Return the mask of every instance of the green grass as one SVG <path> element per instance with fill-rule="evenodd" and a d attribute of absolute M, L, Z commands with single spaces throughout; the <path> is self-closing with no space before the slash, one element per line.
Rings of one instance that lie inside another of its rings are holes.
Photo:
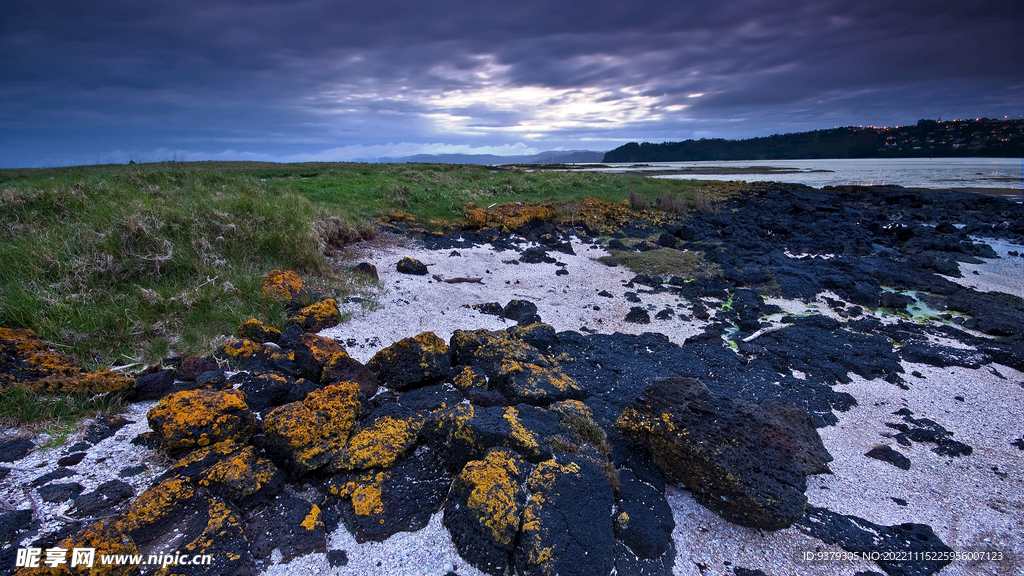
<path fill-rule="evenodd" d="M 41 432 L 50 436 L 50 440 L 41 447 L 44 449 L 63 444 L 69 434 L 75 430 L 79 422 L 85 418 L 116 414 L 123 410 L 124 402 L 120 397 L 106 394 L 98 395 L 83 394 L 51 395 L 40 394 L 22 386 L 14 386 L 0 392 L 0 423 L 5 429 L 12 426 L 25 427 L 32 432 Z"/>
<path fill-rule="evenodd" d="M 710 276 L 718 272 L 718 265 L 704 261 L 700 253 L 666 248 L 643 252 L 613 251 L 610 255 L 599 258 L 601 262 L 626 266 L 635 273 L 666 278 L 673 276 L 679 276 L 685 279 Z"/>
<path fill-rule="evenodd" d="M 341 297 L 363 288 L 356 279 L 332 270 L 328 254 L 337 254 L 346 244 L 374 236 L 374 218 L 396 211 L 407 212 L 431 228 L 461 222 L 467 203 L 484 207 L 511 202 L 549 201 L 563 206 L 591 197 L 614 202 L 644 197 L 651 206 L 661 197 L 698 199 L 722 194 L 727 185 L 599 173 L 510 170 L 464 165 L 323 163 L 283 164 L 245 162 L 162 163 L 0 171 L 0 326 L 31 329 L 92 369 L 132 361 L 152 363 L 170 352 L 208 353 L 217 335 L 230 334 L 236 325 L 252 316 L 280 328 L 285 319 L 284 305 L 264 298 L 259 290 L 262 277 L 272 269 L 295 269 L 321 292 Z"/>

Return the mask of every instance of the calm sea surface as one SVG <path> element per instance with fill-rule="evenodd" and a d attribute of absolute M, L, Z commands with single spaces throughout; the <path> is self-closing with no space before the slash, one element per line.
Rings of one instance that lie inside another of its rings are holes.
<path fill-rule="evenodd" d="M 920 188 L 996 188 L 1020 190 L 1024 187 L 1024 160 L 1009 158 L 954 158 L 950 159 L 848 159 L 814 160 L 762 160 L 746 161 L 645 163 L 644 168 L 629 164 L 609 164 L 600 171 L 655 171 L 697 169 L 703 173 L 660 175 L 655 177 L 718 180 L 770 181 L 799 183 L 818 188 L 829 185 L 895 185 Z M 766 167 L 776 169 L 793 169 L 792 173 L 781 173 L 764 170 L 759 173 L 729 173 L 725 171 L 753 167 Z M 722 168 L 724 173 L 714 174 L 715 168 Z"/>

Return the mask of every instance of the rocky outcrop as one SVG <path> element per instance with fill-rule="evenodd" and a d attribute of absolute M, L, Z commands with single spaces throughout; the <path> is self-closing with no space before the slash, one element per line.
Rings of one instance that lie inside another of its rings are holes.
<path fill-rule="evenodd" d="M 404 391 L 438 382 L 451 375 L 451 362 L 447 344 L 431 332 L 424 332 L 416 336 L 403 339 L 377 353 L 365 366 L 376 375 L 378 382 L 398 391 Z"/>
<path fill-rule="evenodd" d="M 265 276 L 262 286 L 262 291 L 265 296 L 279 300 L 290 301 L 297 298 L 302 292 L 304 284 L 301 278 L 293 271 L 285 271 L 273 270 Z"/>
<path fill-rule="evenodd" d="M 38 393 L 51 394 L 101 394 L 108 393 L 131 397 L 135 395 L 135 379 L 107 370 L 85 372 L 80 364 L 71 358 L 50 348 L 32 330 L 0 328 L 0 391 L 15 385 L 26 387 Z"/>
<path fill-rule="evenodd" d="M 633 405 L 624 410 L 615 426 L 623 433 L 644 442 L 667 480 L 685 485 L 699 502 L 728 520 L 737 524 L 769 530 L 784 529 L 801 517 L 806 505 L 806 475 L 827 472 L 827 464 L 832 458 L 825 449 L 812 422 L 805 412 L 791 404 L 772 402 L 756 405 L 714 395 L 699 381 L 692 379 L 659 380 L 651 384 Z"/>
<path fill-rule="evenodd" d="M 305 399 L 282 406 L 269 413 L 264 419 L 267 451 L 273 460 L 297 477 L 324 466 L 334 458 L 347 443 L 362 409 L 358 385 L 351 382 L 342 382 L 310 393 Z"/>
<path fill-rule="evenodd" d="M 227 440 L 245 442 L 256 430 L 255 418 L 246 403 L 244 393 L 237 390 L 215 391 L 211 390 L 180 391 L 164 397 L 148 413 L 148 421 L 162 448 L 170 452 L 199 448 Z"/>
<path fill-rule="evenodd" d="M 498 576 L 503 575 L 512 563 L 512 556 L 526 503 L 528 492 L 522 487 L 534 468 L 513 450 L 496 448 L 488 451 L 483 459 L 468 462 L 454 481 L 444 509 L 444 524 L 452 535 L 452 539 L 461 556 L 482 571 Z"/>
<path fill-rule="evenodd" d="M 539 464 L 529 477 L 527 484 L 530 494 L 523 516 L 523 524 L 514 556 L 518 571 L 527 576 L 558 574 L 568 576 L 578 575 L 609 574 L 614 566 L 614 536 L 611 515 L 614 499 L 612 487 L 601 469 L 587 458 L 567 457 L 562 464 L 552 459 Z"/>
<path fill-rule="evenodd" d="M 396 268 L 398 272 L 411 275 L 427 275 L 428 271 L 427 266 L 422 263 L 418 260 L 409 257 L 405 257 L 397 263 Z"/>
<path fill-rule="evenodd" d="M 341 316 L 335 299 L 325 299 L 315 303 L 304 307 L 300 309 L 293 315 L 289 317 L 289 321 L 301 327 L 304 331 L 311 332 L 318 332 L 324 329 L 335 326 L 339 323 Z"/>

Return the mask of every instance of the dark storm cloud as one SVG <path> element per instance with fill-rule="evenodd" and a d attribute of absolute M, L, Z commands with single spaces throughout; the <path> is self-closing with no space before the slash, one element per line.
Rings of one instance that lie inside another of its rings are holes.
<path fill-rule="evenodd" d="M 1024 50 L 1022 13 L 1014 2 L 676 2 L 473 2 L 183 1 L 168 3 L 104 0 L 74 4 L 18 1 L 0 4 L 0 150 L 4 166 L 31 160 L 26 154 L 82 152 L 91 145 L 96 155 L 115 150 L 185 149 L 208 155 L 230 149 L 276 157 L 298 157 L 330 148 L 404 141 L 492 146 L 525 142 L 534 147 L 607 147 L 628 139 L 679 139 L 698 134 L 737 137 L 842 124 L 905 122 L 936 115 L 1018 115 L 1024 112 L 1024 75 L 1017 61 Z"/>

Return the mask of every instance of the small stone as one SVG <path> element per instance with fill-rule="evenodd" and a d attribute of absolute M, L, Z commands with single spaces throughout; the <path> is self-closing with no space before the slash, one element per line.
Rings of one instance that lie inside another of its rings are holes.
<path fill-rule="evenodd" d="M 602 290 L 596 294 L 599 296 L 608 298 L 612 298 L 615 296 L 614 295 L 606 290 Z"/>
<path fill-rule="evenodd" d="M 175 370 L 169 369 L 165 369 L 136 379 L 136 387 L 135 400 L 140 401 L 158 399 L 162 397 L 171 390 L 175 381 Z"/>
<path fill-rule="evenodd" d="M 111 480 L 102 484 L 93 491 L 82 495 L 75 499 L 75 510 L 78 515 L 87 517 L 93 516 L 127 500 L 135 495 L 134 489 L 127 483 L 121 480 Z"/>
<path fill-rule="evenodd" d="M 411 275 L 427 275 L 428 271 L 427 266 L 415 259 L 408 257 L 404 257 L 396 266 L 398 272 Z"/>
<path fill-rule="evenodd" d="M 339 567 L 346 566 L 349 560 L 347 555 L 347 551 L 343 550 L 331 550 L 327 552 L 327 557 L 329 564 L 333 567 Z"/>
<path fill-rule="evenodd" d="M 83 460 L 86 455 L 86 452 L 78 452 L 61 458 L 56 461 L 59 466 L 71 466 L 75 465 L 79 463 Z"/>
<path fill-rule="evenodd" d="M 896 451 L 891 446 L 885 445 L 880 445 L 873 448 L 864 455 L 879 460 L 887 462 L 903 470 L 909 470 L 911 466 L 910 459 Z"/>
<path fill-rule="evenodd" d="M 70 469 L 64 468 L 58 468 L 58 469 L 38 477 L 29 484 L 34 487 L 38 487 L 44 485 L 53 480 L 74 476 L 76 473 Z"/>
<path fill-rule="evenodd" d="M 651 320 L 649 313 L 643 307 L 631 307 L 630 312 L 626 315 L 625 320 L 627 322 L 639 324 L 650 324 Z"/>
<path fill-rule="evenodd" d="M 379 275 L 376 267 L 374 264 L 367 262 L 362 262 L 353 267 L 352 272 L 363 275 L 375 281 L 379 281 Z"/>
<path fill-rule="evenodd" d="M 0 462 L 13 462 L 23 458 L 35 447 L 31 440 L 24 438 L 16 438 L 18 439 L 0 440 Z"/>
<path fill-rule="evenodd" d="M 79 483 L 59 483 L 57 484 L 48 484 L 39 488 L 38 492 L 41 499 L 47 502 L 56 503 L 74 499 L 78 497 L 85 488 Z"/>
<path fill-rule="evenodd" d="M 121 470 L 118 474 L 118 478 L 126 478 L 136 476 L 146 471 L 147 469 L 145 465 L 138 465 L 134 466 L 131 466 Z"/>

